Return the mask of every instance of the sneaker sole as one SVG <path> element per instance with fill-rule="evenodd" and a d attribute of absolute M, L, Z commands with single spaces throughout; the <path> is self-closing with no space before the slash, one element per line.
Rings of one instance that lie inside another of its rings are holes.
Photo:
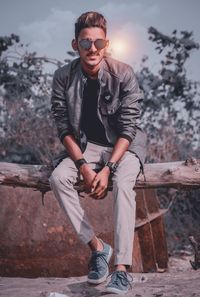
<path fill-rule="evenodd" d="M 87 282 L 93 284 L 99 284 L 105 281 L 107 278 L 109 274 L 109 268 L 106 273 L 102 278 L 98 279 L 91 279 L 87 278 Z M 111 246 L 110 249 L 108 256 L 107 262 L 108 264 L 110 260 L 113 252 L 113 250 Z"/>
<path fill-rule="evenodd" d="M 129 291 L 127 290 L 125 291 L 117 289 L 118 288 L 113 288 L 109 287 L 105 289 L 104 292 L 108 293 L 121 294 L 125 294 Z"/>

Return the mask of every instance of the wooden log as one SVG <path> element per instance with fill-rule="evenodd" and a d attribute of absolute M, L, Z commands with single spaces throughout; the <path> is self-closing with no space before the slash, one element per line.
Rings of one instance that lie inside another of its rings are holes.
<path fill-rule="evenodd" d="M 144 169 L 144 175 L 142 174 L 139 175 L 135 188 L 140 189 L 163 187 L 186 188 L 200 188 L 200 160 L 192 158 L 185 161 L 182 161 L 163 163 L 145 164 Z M 53 170 L 51 167 L 44 165 L 27 165 L 3 162 L 0 162 L 0 185 L 15 186 L 33 188 L 37 189 L 43 193 L 48 192 L 50 189 L 48 178 Z M 75 186 L 78 191 L 84 191 L 84 185 L 82 182 Z M 111 189 L 111 182 L 108 189 Z"/>

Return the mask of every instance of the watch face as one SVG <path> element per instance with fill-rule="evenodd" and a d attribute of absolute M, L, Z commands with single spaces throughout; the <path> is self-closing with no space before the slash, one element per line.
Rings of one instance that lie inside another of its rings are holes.
<path fill-rule="evenodd" d="M 111 172 L 114 173 L 116 171 L 118 164 L 116 163 L 110 162 L 108 162 L 104 165 L 109 167 Z"/>

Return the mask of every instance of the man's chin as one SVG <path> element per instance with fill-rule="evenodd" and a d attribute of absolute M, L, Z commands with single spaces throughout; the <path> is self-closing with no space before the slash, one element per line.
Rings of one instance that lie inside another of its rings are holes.
<path fill-rule="evenodd" d="M 100 63 L 102 59 L 98 59 L 100 58 L 96 59 L 88 59 L 83 62 L 86 64 L 86 65 L 95 67 L 96 66 Z"/>

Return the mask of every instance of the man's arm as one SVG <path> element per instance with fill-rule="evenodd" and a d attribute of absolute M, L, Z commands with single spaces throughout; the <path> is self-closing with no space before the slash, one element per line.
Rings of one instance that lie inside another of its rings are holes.
<path fill-rule="evenodd" d="M 121 103 L 120 110 L 119 114 L 117 118 L 116 127 L 119 135 L 128 139 L 130 143 L 134 140 L 136 134 L 137 126 L 140 122 L 141 110 L 141 103 L 144 97 L 143 93 L 140 89 L 136 76 L 132 68 L 127 66 L 127 70 L 122 81 L 120 85 L 120 99 Z"/>
<path fill-rule="evenodd" d="M 80 159 L 83 159 L 84 157 L 81 150 L 74 137 L 72 136 L 74 135 L 66 135 L 63 140 L 63 144 L 65 147 L 69 155 L 74 162 Z M 82 164 L 79 170 L 84 179 L 84 181 L 88 190 L 92 189 L 91 188 L 92 183 L 96 175 L 96 172 L 88 165 L 90 164 L 84 163 L 86 164 Z"/>
<path fill-rule="evenodd" d="M 66 99 L 64 94 L 67 81 L 67 78 L 65 74 L 61 69 L 56 70 L 54 75 L 52 87 L 51 108 L 52 115 L 54 119 L 57 128 L 58 134 L 59 139 L 65 147 L 69 155 L 74 162 L 80 159 L 84 158 L 80 148 L 74 137 L 72 133 L 72 129 L 69 121 L 68 110 Z M 96 175 L 96 172 L 92 170 L 88 164 L 83 164 L 80 168 L 80 172 L 83 177 L 87 187 L 90 188 L 93 181 Z"/>
<path fill-rule="evenodd" d="M 109 161 L 114 163 L 119 162 L 119 161 L 127 150 L 129 146 L 130 142 L 125 138 L 121 137 L 119 137 L 112 151 L 111 156 L 109 160 Z"/>
<path fill-rule="evenodd" d="M 51 106 L 51 113 L 55 122 L 58 134 L 58 136 L 61 142 L 63 142 L 64 137 L 67 135 L 72 134 L 70 122 L 69 121 L 68 108 L 65 96 L 65 91 L 66 85 L 68 78 L 65 73 L 63 69 L 57 69 L 54 74 L 52 85 Z"/>
<path fill-rule="evenodd" d="M 84 157 L 80 148 L 75 139 L 73 135 L 68 135 L 66 136 L 65 136 L 63 140 L 63 144 L 65 147 L 69 155 L 74 162 L 80 159 L 84 158 Z"/>

